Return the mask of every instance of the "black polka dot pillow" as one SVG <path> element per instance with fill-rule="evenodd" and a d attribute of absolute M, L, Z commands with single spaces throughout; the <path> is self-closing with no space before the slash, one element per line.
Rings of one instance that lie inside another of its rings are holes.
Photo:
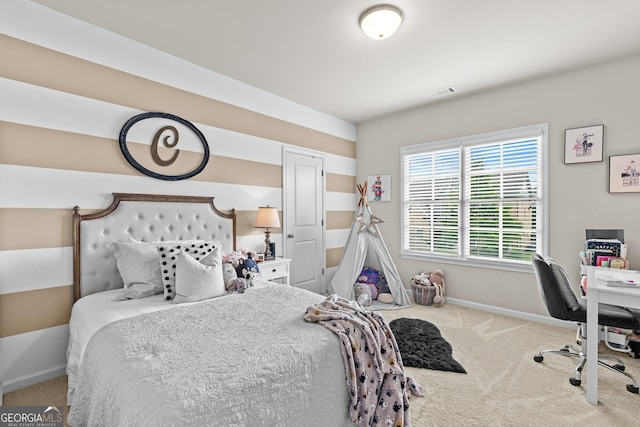
<path fill-rule="evenodd" d="M 161 271 L 161 275 L 164 291 L 164 299 L 168 301 L 173 300 L 176 294 L 175 290 L 175 277 L 177 256 L 181 251 L 204 264 L 208 264 L 206 258 L 216 247 L 222 247 L 221 242 L 173 242 L 171 243 L 158 245 L 158 251 Z"/>

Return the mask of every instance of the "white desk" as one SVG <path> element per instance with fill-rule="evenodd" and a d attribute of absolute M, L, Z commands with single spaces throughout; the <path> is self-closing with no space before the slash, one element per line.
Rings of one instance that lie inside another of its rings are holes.
<path fill-rule="evenodd" d="M 598 303 L 604 303 L 626 307 L 636 308 L 640 309 L 640 286 L 632 288 L 612 287 L 597 282 L 596 277 L 596 271 L 602 272 L 608 274 L 623 274 L 630 272 L 623 270 L 611 269 L 591 266 L 587 266 L 587 358 L 586 369 L 587 373 L 586 396 L 587 401 L 592 404 L 597 405 L 598 383 L 597 371 L 598 365 L 597 366 L 599 338 L 598 313 Z M 621 392 L 627 392 L 623 388 Z"/>

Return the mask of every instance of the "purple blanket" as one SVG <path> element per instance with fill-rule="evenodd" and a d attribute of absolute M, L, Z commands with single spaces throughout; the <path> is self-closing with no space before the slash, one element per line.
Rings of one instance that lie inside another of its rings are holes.
<path fill-rule="evenodd" d="M 319 323 L 339 336 L 342 344 L 341 351 L 344 364 L 347 386 L 350 396 L 350 414 L 352 421 L 361 426 L 399 426 L 410 427 L 408 388 L 415 396 L 424 396 L 421 386 L 405 374 L 399 350 L 393 333 L 382 316 L 376 313 L 363 309 L 359 303 L 334 295 L 329 296 L 323 302 L 310 306 L 304 316 L 305 321 Z"/>

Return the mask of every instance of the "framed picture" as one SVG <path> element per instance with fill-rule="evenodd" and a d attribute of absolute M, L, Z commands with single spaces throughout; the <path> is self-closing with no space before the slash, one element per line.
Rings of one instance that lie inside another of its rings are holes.
<path fill-rule="evenodd" d="M 609 193 L 627 193 L 640 192 L 640 170 L 637 169 L 640 162 L 640 154 L 634 154 L 614 156 L 609 156 Z"/>
<path fill-rule="evenodd" d="M 564 163 L 569 164 L 595 162 L 599 162 L 603 161 L 603 143 L 604 125 L 596 125 L 565 130 L 565 146 Z"/>
<path fill-rule="evenodd" d="M 369 187 L 367 191 L 368 196 L 367 199 L 369 201 L 390 201 L 390 175 L 376 175 L 372 176 L 368 176 L 368 185 Z"/>

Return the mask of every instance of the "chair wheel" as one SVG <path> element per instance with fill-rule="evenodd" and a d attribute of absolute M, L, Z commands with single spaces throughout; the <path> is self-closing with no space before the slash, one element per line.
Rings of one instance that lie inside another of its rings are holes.
<path fill-rule="evenodd" d="M 632 393 L 637 394 L 639 393 L 640 389 L 632 384 L 627 384 L 626 388 L 627 388 L 628 391 Z"/>
<path fill-rule="evenodd" d="M 612 367 L 617 370 L 622 372 L 625 371 L 625 365 L 619 364 L 615 364 L 617 365 L 613 365 Z"/>
<path fill-rule="evenodd" d="M 537 355 L 533 357 L 533 360 L 539 363 L 543 361 L 543 359 L 544 359 L 542 355 Z"/>
<path fill-rule="evenodd" d="M 570 378 L 570 383 L 574 386 L 580 386 L 581 384 L 581 380 L 579 379 L 574 378 Z"/>

